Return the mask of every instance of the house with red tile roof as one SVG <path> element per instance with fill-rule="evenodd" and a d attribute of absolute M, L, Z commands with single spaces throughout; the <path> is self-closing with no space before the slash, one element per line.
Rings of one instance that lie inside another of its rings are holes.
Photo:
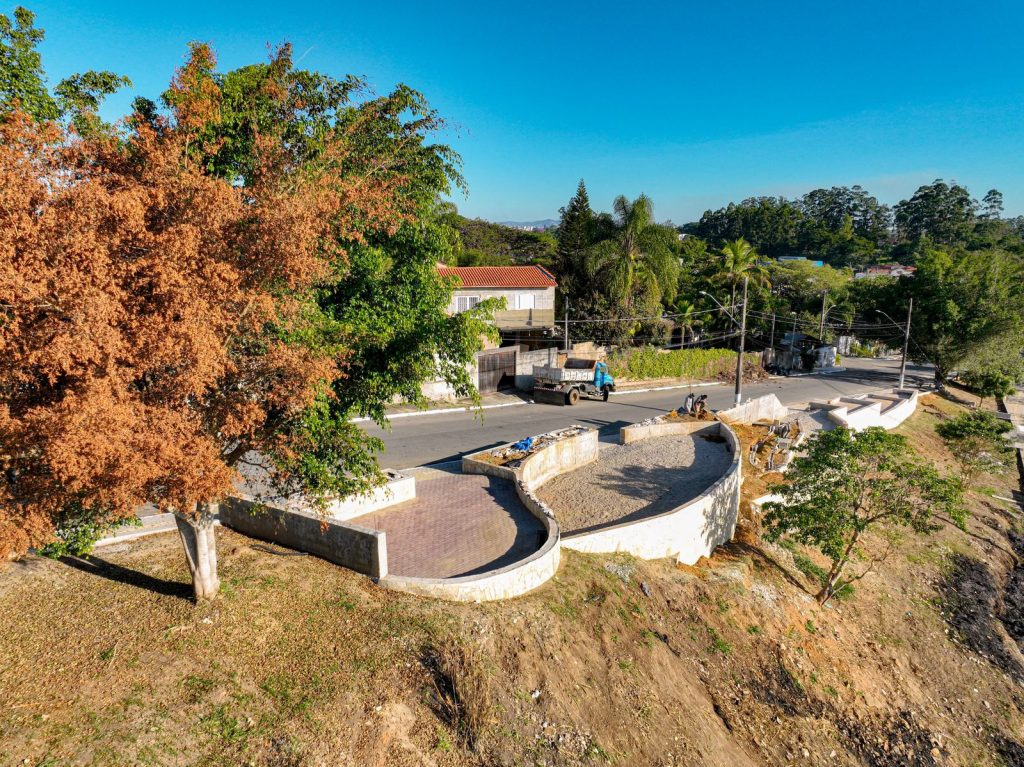
<path fill-rule="evenodd" d="M 505 298 L 506 309 L 495 312 L 493 320 L 501 333 L 503 345 L 518 344 L 533 346 L 538 342 L 551 337 L 555 326 L 555 292 L 557 281 L 550 272 L 539 265 L 459 267 L 439 265 L 438 270 L 442 276 L 451 278 L 456 285 L 449 309 L 451 313 L 466 311 L 487 298 Z"/>

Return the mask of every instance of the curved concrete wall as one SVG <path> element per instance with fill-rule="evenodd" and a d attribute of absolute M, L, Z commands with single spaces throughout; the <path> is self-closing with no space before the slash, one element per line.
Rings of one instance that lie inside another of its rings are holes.
<path fill-rule="evenodd" d="M 738 517 L 742 464 L 738 439 L 728 425 L 719 422 L 719 434 L 724 436 L 732 454 L 732 460 L 724 475 L 700 496 L 673 510 L 640 521 L 615 525 L 597 531 L 562 537 L 562 546 L 585 553 L 602 553 L 625 552 L 644 559 L 671 557 L 684 564 L 694 564 L 702 557 L 709 556 L 716 547 L 732 538 Z M 640 430 L 650 430 L 653 426 L 666 427 L 655 432 L 662 435 L 688 433 L 711 424 L 680 422 L 631 427 Z"/>
<path fill-rule="evenodd" d="M 516 470 L 477 459 L 477 454 L 463 457 L 462 470 L 468 474 L 483 474 L 513 482 L 518 496 L 526 508 L 543 523 L 546 533 L 545 544 L 530 557 L 500 569 L 483 574 L 456 578 L 434 579 L 389 575 L 379 580 L 380 585 L 396 590 L 453 601 L 488 601 L 512 598 L 537 588 L 556 574 L 560 559 L 560 530 L 552 512 L 534 493 L 534 489 L 551 477 L 594 461 L 598 454 L 598 435 L 596 430 L 589 429 L 546 446 L 527 456 Z"/>
<path fill-rule="evenodd" d="M 781 403 L 774 394 L 768 394 L 748 401 L 732 408 L 719 411 L 716 414 L 719 420 L 726 423 L 754 423 L 760 421 L 783 421 L 790 415 L 789 409 Z"/>

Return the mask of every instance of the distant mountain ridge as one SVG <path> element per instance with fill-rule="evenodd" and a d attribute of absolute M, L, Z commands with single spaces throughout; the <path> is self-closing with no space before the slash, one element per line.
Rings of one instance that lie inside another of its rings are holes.
<path fill-rule="evenodd" d="M 559 222 L 557 219 L 549 219 L 530 221 L 501 221 L 496 223 L 505 226 L 518 229 L 548 229 L 556 227 Z"/>

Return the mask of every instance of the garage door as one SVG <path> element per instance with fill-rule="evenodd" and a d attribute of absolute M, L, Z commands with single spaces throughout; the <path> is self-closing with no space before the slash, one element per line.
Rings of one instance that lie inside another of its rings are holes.
<path fill-rule="evenodd" d="M 516 362 L 516 353 L 514 349 L 509 351 L 491 351 L 479 354 L 477 359 L 479 372 L 478 387 L 481 392 L 493 392 L 500 389 L 514 386 Z"/>

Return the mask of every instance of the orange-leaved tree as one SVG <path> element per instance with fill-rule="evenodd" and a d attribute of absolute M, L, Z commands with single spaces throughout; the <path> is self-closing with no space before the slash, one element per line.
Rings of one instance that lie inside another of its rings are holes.
<path fill-rule="evenodd" d="M 249 452 L 288 457 L 309 449 L 308 413 L 331 398 L 332 384 L 346 374 L 346 333 L 316 302 L 343 270 L 345 243 L 360 242 L 366 232 L 393 232 L 410 217 L 414 200 L 404 191 L 402 171 L 366 160 L 370 123 L 351 120 L 323 124 L 317 132 L 317 162 L 296 162 L 286 116 L 250 134 L 244 182 L 218 171 L 210 160 L 223 147 L 222 100 L 209 47 L 196 45 L 165 96 L 169 114 L 140 110 L 117 130 L 80 136 L 56 121 L 32 118 L 13 103 L 0 120 L 0 555 L 49 542 L 59 521 L 71 513 L 109 521 L 129 517 L 145 502 L 175 513 L 197 598 L 210 598 L 219 590 L 211 505 L 232 489 L 238 462 Z"/>

